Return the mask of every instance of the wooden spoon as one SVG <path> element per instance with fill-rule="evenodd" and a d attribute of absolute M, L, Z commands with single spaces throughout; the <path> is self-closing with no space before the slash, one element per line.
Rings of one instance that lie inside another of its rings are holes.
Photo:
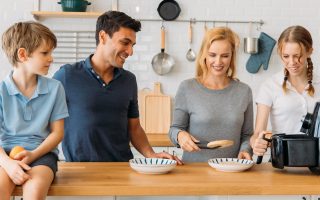
<path fill-rule="evenodd" d="M 199 141 L 201 142 L 195 143 L 197 144 L 199 148 L 204 149 L 210 149 L 223 148 L 228 147 L 233 145 L 235 143 L 231 140 L 216 140 L 214 141 L 209 142 L 203 141 Z"/>

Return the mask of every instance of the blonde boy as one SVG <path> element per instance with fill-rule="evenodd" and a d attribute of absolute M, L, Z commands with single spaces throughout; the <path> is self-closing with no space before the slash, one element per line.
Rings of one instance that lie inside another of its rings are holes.
<path fill-rule="evenodd" d="M 30 21 L 16 23 L 9 28 L 2 36 L 2 47 L 13 67 L 12 71 L 9 74 L 0 84 L 0 199 L 9 199 L 16 185 L 22 185 L 24 200 L 33 199 L 45 199 L 49 188 L 57 171 L 58 151 L 56 147 L 63 138 L 64 132 L 64 118 L 68 117 L 68 112 L 66 104 L 64 89 L 58 81 L 44 77 L 48 72 L 52 60 L 52 51 L 56 46 L 57 40 L 54 34 L 46 27 L 39 23 Z M 13 159 L 8 156 L 11 149 L 16 146 L 22 146 L 25 150 L 19 153 Z"/>

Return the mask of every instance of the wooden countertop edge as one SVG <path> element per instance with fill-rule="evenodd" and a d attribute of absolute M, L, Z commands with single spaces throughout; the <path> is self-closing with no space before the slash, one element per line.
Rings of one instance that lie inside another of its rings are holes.
<path fill-rule="evenodd" d="M 219 186 L 209 192 L 207 187 L 203 187 L 191 186 L 187 187 L 185 186 L 168 188 L 168 187 L 160 188 L 162 187 L 142 187 L 110 186 L 106 187 L 102 186 L 88 186 L 84 187 L 70 186 L 51 186 L 47 196 L 188 196 L 221 195 L 319 195 L 320 191 L 316 191 L 315 189 L 302 189 L 298 186 L 282 186 L 275 189 L 274 186 L 266 187 L 262 190 L 260 186 L 255 187 L 251 185 L 247 185 L 239 186 L 229 185 L 231 186 Z M 22 196 L 22 191 L 21 186 L 14 191 L 13 196 Z"/>
<path fill-rule="evenodd" d="M 167 196 L 180 195 L 184 196 L 221 195 L 319 195 L 320 182 L 319 177 L 313 174 L 306 168 L 297 168 L 280 170 L 273 168 L 270 163 L 266 163 L 253 166 L 249 171 L 238 173 L 230 173 L 220 172 L 213 169 L 206 163 L 191 163 L 181 166 L 177 166 L 171 173 L 162 175 L 148 175 L 140 174 L 132 170 L 127 162 L 121 163 L 62 163 L 59 163 L 59 171 L 56 179 L 49 190 L 48 196 Z M 18 196 L 22 194 L 21 187 L 17 187 L 13 194 Z"/>

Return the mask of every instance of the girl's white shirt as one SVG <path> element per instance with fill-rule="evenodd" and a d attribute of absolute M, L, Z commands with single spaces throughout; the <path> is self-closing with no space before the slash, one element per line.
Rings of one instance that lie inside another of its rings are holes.
<path fill-rule="evenodd" d="M 296 89 L 292 87 L 289 81 L 287 81 L 287 91 L 285 94 L 282 88 L 282 85 L 284 78 L 283 70 L 274 75 L 269 79 L 262 84 L 259 91 L 256 99 L 256 103 L 266 105 L 271 107 L 270 116 L 270 120 L 273 134 L 281 133 L 290 134 L 299 134 L 303 119 L 307 112 L 312 113 L 316 102 L 320 100 L 320 77 L 314 74 L 313 77 L 312 84 L 315 90 L 314 97 L 309 96 L 307 91 L 304 91 L 302 94 L 298 93 Z"/>

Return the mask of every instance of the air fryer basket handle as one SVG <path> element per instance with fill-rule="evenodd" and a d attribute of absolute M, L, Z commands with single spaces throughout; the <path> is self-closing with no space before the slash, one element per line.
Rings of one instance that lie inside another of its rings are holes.
<path fill-rule="evenodd" d="M 261 164 L 263 157 L 264 156 L 258 156 L 256 163 L 257 164 Z M 263 139 L 267 141 L 268 143 L 271 142 L 271 139 L 266 137 L 267 134 L 264 134 L 263 137 Z"/>

